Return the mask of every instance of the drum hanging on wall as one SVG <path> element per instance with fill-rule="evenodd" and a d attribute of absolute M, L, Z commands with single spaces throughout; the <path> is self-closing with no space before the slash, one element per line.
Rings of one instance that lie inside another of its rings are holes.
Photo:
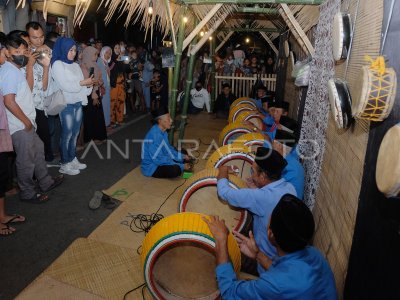
<path fill-rule="evenodd" d="M 242 97 L 237 99 L 230 105 L 230 109 L 238 105 L 244 104 L 248 104 L 252 106 L 256 109 L 256 103 L 253 99 L 246 97 Z"/>
<path fill-rule="evenodd" d="M 206 168 L 213 168 L 217 169 L 221 166 L 235 166 L 239 169 L 237 175 L 244 180 L 251 176 L 251 166 L 254 161 L 254 155 L 251 151 L 251 148 L 239 143 L 231 143 L 233 144 L 226 145 L 219 148 L 209 157 L 207 161 Z"/>
<path fill-rule="evenodd" d="M 335 61 L 339 62 L 347 59 L 349 52 L 351 41 L 352 36 L 351 31 L 351 21 L 350 14 L 339 12 L 334 16 L 332 35 L 332 42 L 333 56 Z"/>
<path fill-rule="evenodd" d="M 290 53 L 290 46 L 288 40 L 285 40 L 284 43 L 284 54 L 286 58 L 288 58 Z"/>
<path fill-rule="evenodd" d="M 338 128 L 342 129 L 347 128 L 350 126 L 353 120 L 351 110 L 351 96 L 346 82 L 339 78 L 335 78 L 328 81 L 328 91 L 332 114 Z"/>
<path fill-rule="evenodd" d="M 400 122 L 398 124 L 389 129 L 385 135 L 380 146 L 377 160 L 376 173 L 376 181 L 378 189 L 388 197 L 395 197 L 400 195 L 400 153 L 399 149 L 400 143 Z"/>
<path fill-rule="evenodd" d="M 254 124 L 254 126 L 261 130 L 265 129 L 264 128 L 263 117 L 261 117 L 259 112 L 257 111 L 242 111 L 237 115 L 236 122 L 238 122 L 242 123 L 247 121 L 253 124 Z"/>
<path fill-rule="evenodd" d="M 203 213 L 209 215 L 217 215 L 224 219 L 228 228 L 232 230 L 242 231 L 250 222 L 251 218 L 247 211 L 248 210 L 232 207 L 226 201 L 219 198 L 217 192 L 217 180 L 218 170 L 210 168 L 211 169 L 205 169 L 197 173 L 188 179 L 186 183 L 184 184 L 178 197 L 179 201 L 179 212 L 194 212 Z M 231 187 L 235 189 L 246 188 L 247 186 L 245 182 L 239 177 L 234 175 L 229 175 L 229 183 Z"/>
<path fill-rule="evenodd" d="M 248 103 L 244 103 L 244 104 L 237 105 L 231 108 L 229 113 L 228 122 L 231 123 L 235 122 L 237 118 L 238 114 L 244 111 L 256 111 L 256 108 L 252 105 Z"/>
<path fill-rule="evenodd" d="M 215 241 L 207 225 L 202 219 L 203 215 L 195 213 L 179 213 L 167 217 L 161 220 L 148 232 L 142 244 L 141 260 L 143 268 L 145 281 L 150 292 L 155 299 L 203 299 L 208 300 L 219 299 L 220 295 L 215 276 L 216 261 L 215 256 Z M 239 272 L 241 256 L 237 243 L 230 232 L 228 238 L 228 251 L 230 260 L 233 265 L 235 272 Z"/>
<path fill-rule="evenodd" d="M 219 136 L 219 145 L 221 146 L 226 145 L 232 143 L 235 139 L 244 134 L 254 132 L 254 130 L 255 126 L 252 126 L 238 122 L 233 122 L 235 123 L 231 123 L 224 127 Z"/>

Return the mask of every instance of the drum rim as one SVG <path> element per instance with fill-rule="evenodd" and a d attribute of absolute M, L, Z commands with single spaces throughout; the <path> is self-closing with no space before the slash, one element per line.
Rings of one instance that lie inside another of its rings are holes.
<path fill-rule="evenodd" d="M 350 46 L 352 36 L 351 31 L 352 26 L 351 25 L 351 17 L 349 13 L 339 12 L 334 16 L 332 35 L 332 40 L 333 46 L 335 42 L 339 43 L 338 50 L 336 54 L 334 50 L 334 45 L 332 48 L 333 57 L 336 62 L 339 62 L 348 59 L 348 50 Z M 339 41 L 334 41 L 336 30 L 339 35 Z"/>
<path fill-rule="evenodd" d="M 338 127 L 342 129 L 349 128 L 353 120 L 351 112 L 351 95 L 346 81 L 345 81 L 340 78 L 333 78 L 329 80 L 329 87 L 333 94 L 334 98 L 333 100 L 337 109 L 337 115 L 334 114 L 335 121 Z M 332 99 L 331 101 L 330 101 L 332 106 Z M 339 118 L 338 121 L 337 117 Z M 334 90 L 331 89 L 334 88 Z"/>
<path fill-rule="evenodd" d="M 239 128 L 235 128 L 232 130 L 228 131 L 226 135 L 224 137 L 222 146 L 223 145 L 228 145 L 228 142 L 227 142 L 233 134 L 244 132 L 242 133 L 249 133 L 253 131 L 245 127 L 237 127 Z"/>

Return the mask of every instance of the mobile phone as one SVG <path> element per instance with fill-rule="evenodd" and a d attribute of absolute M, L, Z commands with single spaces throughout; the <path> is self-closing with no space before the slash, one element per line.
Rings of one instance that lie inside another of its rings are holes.
<path fill-rule="evenodd" d="M 121 61 L 129 61 L 129 56 L 121 56 L 120 60 L 121 58 Z"/>
<path fill-rule="evenodd" d="M 92 77 L 90 76 L 94 75 L 94 67 L 91 67 L 89 70 L 89 77 Z"/>

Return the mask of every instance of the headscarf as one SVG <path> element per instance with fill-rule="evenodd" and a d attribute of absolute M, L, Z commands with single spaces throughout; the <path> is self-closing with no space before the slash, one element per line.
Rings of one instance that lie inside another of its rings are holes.
<path fill-rule="evenodd" d="M 96 52 L 97 54 L 97 49 L 91 46 L 89 46 L 84 49 L 82 53 L 82 57 L 81 68 L 85 69 L 88 73 L 90 69 L 90 68 L 94 68 L 94 78 L 96 79 L 100 79 L 101 77 L 101 71 L 96 62 L 96 60 L 94 60 L 94 56 Z M 84 75 L 86 75 L 85 72 Z"/>
<path fill-rule="evenodd" d="M 75 41 L 71 38 L 59 37 L 56 41 L 52 52 L 51 65 L 53 65 L 55 61 L 59 60 L 63 62 L 68 64 L 72 64 L 75 60 L 69 60 L 68 57 L 68 53 L 71 48 L 76 45 Z"/>
<path fill-rule="evenodd" d="M 111 48 L 109 46 L 105 46 L 101 49 L 100 56 L 103 60 L 103 61 L 107 63 L 107 64 L 110 63 L 111 59 L 111 56 L 110 58 L 107 62 L 104 57 L 105 53 L 109 50 L 111 51 L 111 54 L 113 52 Z"/>

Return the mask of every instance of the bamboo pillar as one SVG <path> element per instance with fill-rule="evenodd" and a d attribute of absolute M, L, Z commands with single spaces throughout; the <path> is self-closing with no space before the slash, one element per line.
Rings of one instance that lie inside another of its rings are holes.
<path fill-rule="evenodd" d="M 214 110 L 215 96 L 216 85 L 215 80 L 215 49 L 216 45 L 215 40 L 215 36 L 211 36 L 210 45 L 210 56 L 212 61 L 211 66 L 211 72 L 210 76 L 211 84 L 211 89 L 210 98 L 211 104 L 210 102 L 211 112 L 215 111 Z"/>
<path fill-rule="evenodd" d="M 171 99 L 172 94 L 173 76 L 174 73 L 173 72 L 174 69 L 171 67 L 169 67 L 168 70 L 168 99 Z M 171 111 L 172 107 L 172 101 L 168 101 L 168 110 Z"/>
<path fill-rule="evenodd" d="M 169 132 L 169 141 L 173 146 L 174 136 L 175 120 L 177 97 L 177 90 L 179 81 L 180 69 L 181 60 L 183 43 L 185 35 L 184 36 L 185 30 L 185 23 L 184 19 L 187 11 L 187 7 L 183 8 L 183 13 L 180 17 L 180 21 L 177 44 L 177 49 L 175 57 L 175 66 L 174 70 L 173 83 L 171 91 L 170 104 L 171 102 L 170 109 L 171 107 L 170 114 L 173 123 Z"/>

